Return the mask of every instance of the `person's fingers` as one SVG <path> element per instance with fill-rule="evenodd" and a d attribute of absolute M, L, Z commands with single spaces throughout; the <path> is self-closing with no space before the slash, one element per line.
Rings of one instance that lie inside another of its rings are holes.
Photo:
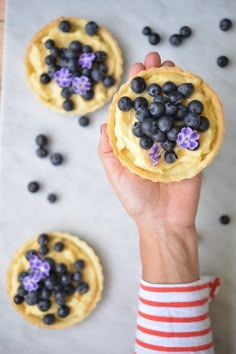
<path fill-rule="evenodd" d="M 160 55 L 156 52 L 152 52 L 147 54 L 144 60 L 144 65 L 146 70 L 147 69 L 155 67 L 160 67 L 161 65 L 161 60 Z"/>
<path fill-rule="evenodd" d="M 100 128 L 101 129 L 101 133 L 100 140 L 98 148 L 99 155 L 100 157 L 104 155 L 105 154 L 113 153 L 112 147 L 111 146 L 109 142 L 109 138 L 107 132 L 107 124 L 102 124 Z"/>
<path fill-rule="evenodd" d="M 163 62 L 162 65 L 162 66 L 173 67 L 175 66 L 174 62 L 170 61 L 171 60 L 167 60 Z"/>
<path fill-rule="evenodd" d="M 138 62 L 139 63 L 134 63 L 131 67 L 129 73 L 129 77 L 131 77 L 135 75 L 140 71 L 145 69 L 143 64 Z"/>

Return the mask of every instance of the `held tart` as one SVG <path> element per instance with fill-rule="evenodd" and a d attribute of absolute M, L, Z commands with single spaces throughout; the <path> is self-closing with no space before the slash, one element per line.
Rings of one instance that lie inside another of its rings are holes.
<path fill-rule="evenodd" d="M 115 155 L 119 158 L 120 162 L 132 172 L 143 178 L 158 182 L 175 182 L 195 176 L 210 164 L 219 151 L 223 139 L 224 127 L 224 119 L 222 105 L 219 98 L 209 85 L 199 77 L 178 67 L 162 67 L 160 68 L 153 68 L 139 72 L 137 77 L 130 78 L 119 90 L 115 95 L 111 104 L 108 122 L 108 131 L 109 139 Z"/>
<path fill-rule="evenodd" d="M 27 80 L 32 91 L 40 100 L 50 108 L 60 113 L 65 113 L 73 115 L 82 115 L 94 111 L 104 105 L 113 95 L 117 90 L 123 70 L 123 61 L 121 51 L 117 42 L 108 30 L 92 21 L 71 17 L 69 18 L 61 17 L 53 21 L 36 33 L 29 45 L 26 52 L 25 61 Z"/>
<path fill-rule="evenodd" d="M 88 244 L 77 237 L 66 233 L 55 232 L 51 232 L 46 234 L 42 234 L 28 241 L 15 255 L 10 265 L 7 278 L 7 289 L 10 300 L 16 311 L 31 323 L 40 327 L 57 329 L 69 327 L 81 321 L 90 314 L 100 300 L 103 288 L 103 274 L 100 262 L 93 249 Z"/>

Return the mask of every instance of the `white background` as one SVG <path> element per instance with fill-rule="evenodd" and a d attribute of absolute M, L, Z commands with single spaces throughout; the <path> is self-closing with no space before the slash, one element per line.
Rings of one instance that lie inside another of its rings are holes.
<path fill-rule="evenodd" d="M 1 183 L 2 187 L 0 222 L 0 354 L 21 354 L 61 354 L 67 352 L 71 354 L 132 354 L 135 334 L 138 285 L 140 274 L 137 231 L 133 222 L 126 214 L 108 183 L 97 155 L 100 126 L 107 118 L 108 105 L 91 115 L 91 125 L 85 129 L 78 126 L 77 119 L 53 113 L 36 100 L 26 84 L 23 61 L 26 47 L 35 32 L 52 20 L 62 15 L 92 19 L 108 28 L 119 41 L 125 59 L 125 82 L 129 66 L 135 61 L 142 61 L 147 52 L 158 49 L 164 60 L 170 59 L 180 66 L 202 76 L 219 94 L 224 104 L 226 124 L 226 132 L 223 147 L 212 165 L 205 172 L 197 222 L 200 238 L 200 261 L 202 273 L 219 275 L 224 281 L 220 292 L 212 305 L 212 320 L 217 354 L 232 354 L 236 352 L 236 342 L 234 333 L 236 314 L 235 302 L 236 282 L 235 272 L 236 266 L 235 250 L 236 242 L 235 212 L 236 162 L 235 146 L 236 126 L 235 102 L 236 82 L 236 48 L 235 44 L 236 18 L 236 1 L 228 1 L 165 1 L 149 0 L 144 1 L 40 0 L 8 0 L 5 42 L 2 117 L 1 123 L 2 131 Z M 16 250 L 29 238 L 45 230 L 69 231 L 76 234 L 93 246 L 102 260 L 105 274 L 105 289 L 102 301 L 92 315 L 79 325 L 62 331 L 43 330 L 31 325 L 17 314 L 12 307 L 6 294 L 6 273 L 9 262 Z M 36 158 L 34 138 L 39 133 L 47 133 L 51 140 L 51 151 L 62 152 L 66 158 L 65 165 L 58 167 L 52 166 L 48 159 L 43 160 Z M 167 39 L 183 25 L 189 25 L 195 34 L 178 48 L 171 47 Z M 162 36 L 162 42 L 157 46 L 151 46 L 141 32 L 144 25 L 149 25 Z M 218 23 L 223 16 L 234 19 L 235 28 L 228 32 L 219 31 Z M 27 192 L 27 182 L 37 179 L 42 183 L 42 191 L 34 195 Z M 220 55 L 227 55 L 232 62 L 225 70 L 216 66 L 216 58 Z M 56 191 L 60 196 L 60 201 L 53 206 L 46 201 L 47 193 Z M 227 226 L 219 225 L 218 218 L 223 212 L 232 216 L 232 223 Z"/>

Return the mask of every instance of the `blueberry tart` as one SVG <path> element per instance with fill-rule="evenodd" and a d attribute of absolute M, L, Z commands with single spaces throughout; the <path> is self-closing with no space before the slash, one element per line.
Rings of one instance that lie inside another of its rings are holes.
<path fill-rule="evenodd" d="M 108 121 L 108 131 L 110 143 L 115 154 L 121 162 L 125 166 L 132 172 L 143 178 L 158 182 L 171 182 L 178 181 L 195 176 L 211 163 L 218 152 L 222 143 L 224 130 L 224 119 L 222 105 L 219 98 L 209 85 L 198 76 L 177 67 L 153 68 L 139 72 L 137 76 L 129 79 L 114 96 L 110 109 Z"/>
<path fill-rule="evenodd" d="M 95 22 L 73 17 L 69 18 L 62 17 L 53 21 L 36 33 L 29 45 L 26 52 L 25 63 L 27 80 L 32 91 L 40 100 L 50 108 L 58 112 L 73 115 L 82 115 L 96 110 L 104 105 L 113 95 L 117 90 L 123 70 L 123 61 L 121 51 L 117 42 L 109 31 Z"/>
<path fill-rule="evenodd" d="M 85 242 L 81 240 L 77 237 L 66 233 L 52 232 L 41 234 L 27 242 L 16 254 L 11 262 L 8 272 L 7 279 L 7 289 L 10 300 L 16 311 L 31 323 L 40 327 L 59 329 L 69 327 L 81 321 L 90 314 L 100 300 L 103 288 L 103 271 L 99 260 L 93 249 Z"/>

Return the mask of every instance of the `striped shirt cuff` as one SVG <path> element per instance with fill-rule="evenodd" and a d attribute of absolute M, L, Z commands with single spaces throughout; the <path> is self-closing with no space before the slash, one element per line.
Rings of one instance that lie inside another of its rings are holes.
<path fill-rule="evenodd" d="M 182 354 L 187 353 L 210 354 L 214 354 L 211 326 L 208 313 L 209 307 L 209 302 L 214 298 L 218 291 L 220 286 L 220 278 L 204 276 L 195 282 L 186 284 L 151 284 L 141 279 L 139 295 L 139 303 L 135 350 L 135 354 L 174 353 Z"/>

